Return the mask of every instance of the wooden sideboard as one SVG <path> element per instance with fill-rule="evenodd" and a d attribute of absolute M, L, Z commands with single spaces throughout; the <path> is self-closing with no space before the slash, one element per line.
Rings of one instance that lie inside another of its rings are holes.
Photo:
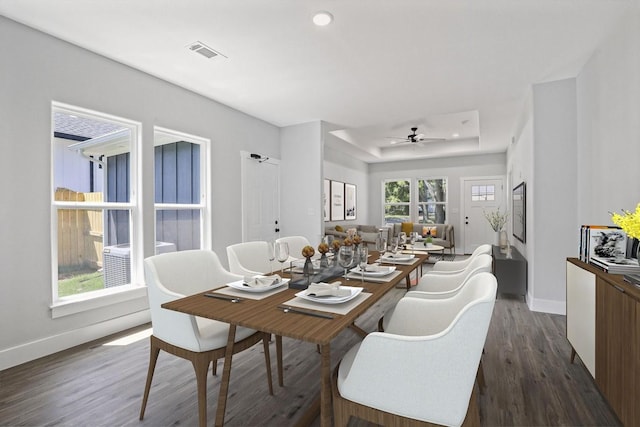
<path fill-rule="evenodd" d="M 567 258 L 567 337 L 572 347 L 572 360 L 577 353 L 593 377 L 600 391 L 625 426 L 640 426 L 640 406 L 636 405 L 640 396 L 640 289 L 624 281 L 623 276 L 610 274 L 574 258 Z"/>

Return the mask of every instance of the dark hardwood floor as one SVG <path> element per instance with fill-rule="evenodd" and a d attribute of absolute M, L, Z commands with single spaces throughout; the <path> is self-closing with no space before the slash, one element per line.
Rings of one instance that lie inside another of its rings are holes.
<path fill-rule="evenodd" d="M 148 329 L 148 325 L 0 372 L 0 426 L 146 426 L 197 425 L 198 421 L 194 372 L 188 362 L 161 352 L 144 421 L 138 419 L 148 360 L 148 337 L 127 345 L 105 345 L 115 338 Z M 589 374 L 576 357 L 576 364 L 569 364 L 570 347 L 565 337 L 565 317 L 531 312 L 521 300 L 502 296 L 497 300 L 483 358 L 487 388 L 480 400 L 482 426 L 618 426 L 619 422 L 597 390 Z M 314 399 L 319 389 L 319 356 L 314 345 L 284 338 L 285 388 L 275 387 L 275 396 L 268 395 L 261 344 L 234 357 L 226 418 L 227 426 L 290 426 Z M 402 296 L 404 290 L 398 289 L 392 292 L 362 318 L 359 325 L 369 331 L 375 330 L 377 321 L 384 310 Z M 348 329 L 337 338 L 332 346 L 332 357 L 335 364 L 346 350 L 360 339 Z M 213 425 L 220 378 L 210 376 L 208 384 L 209 425 Z M 369 424 L 352 419 L 351 426 L 365 426 Z M 272 342 L 272 359 L 275 360 L 275 346 Z"/>

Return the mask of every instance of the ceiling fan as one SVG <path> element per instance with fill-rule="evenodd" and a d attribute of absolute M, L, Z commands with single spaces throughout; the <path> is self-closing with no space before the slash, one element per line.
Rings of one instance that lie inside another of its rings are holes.
<path fill-rule="evenodd" d="M 411 144 L 415 144 L 423 142 L 440 141 L 444 141 L 446 138 L 428 138 L 423 134 L 417 134 L 418 127 L 412 127 L 411 129 L 412 133 L 405 138 L 397 137 L 386 137 L 392 139 L 391 144 L 393 145 L 397 145 L 410 143 Z"/>

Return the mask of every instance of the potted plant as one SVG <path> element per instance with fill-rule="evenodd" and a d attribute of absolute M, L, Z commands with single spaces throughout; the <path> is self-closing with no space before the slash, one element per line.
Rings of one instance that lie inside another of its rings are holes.
<path fill-rule="evenodd" d="M 507 222 L 509 215 L 506 211 L 502 213 L 499 208 L 497 211 L 489 212 L 483 211 L 485 217 L 489 223 L 491 227 L 496 234 L 494 245 L 499 246 L 501 245 L 500 239 L 501 233 L 503 229 Z"/>

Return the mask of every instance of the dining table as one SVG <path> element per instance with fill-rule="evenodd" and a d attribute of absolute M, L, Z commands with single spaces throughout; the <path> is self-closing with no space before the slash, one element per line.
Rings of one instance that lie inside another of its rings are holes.
<path fill-rule="evenodd" d="M 223 282 L 209 291 L 192 295 L 162 304 L 163 308 L 228 323 L 229 329 L 215 421 L 215 426 L 223 426 L 231 371 L 234 341 L 237 327 L 245 327 L 275 335 L 277 354 L 282 355 L 282 336 L 317 344 L 320 354 L 320 397 L 298 421 L 295 425 L 308 425 L 317 418 L 319 407 L 321 427 L 329 427 L 332 423 L 331 370 L 331 341 L 344 330 L 350 328 L 363 337 L 368 333 L 355 325 L 356 320 L 388 292 L 410 277 L 411 273 L 422 267 L 422 263 L 428 258 L 428 254 L 415 254 L 411 262 L 394 263 L 395 269 L 388 281 L 366 276 L 350 280 L 337 277 L 330 282 L 340 280 L 343 286 L 362 287 L 362 291 L 353 299 L 343 304 L 322 304 L 310 302 L 294 295 L 301 291 L 284 285 L 278 290 L 270 291 L 266 297 L 258 297 L 253 293 L 248 293 L 228 287 Z M 283 385 L 281 357 L 278 357 L 279 385 Z M 379 260 L 380 252 L 371 251 L 371 260 Z M 292 277 L 285 271 L 282 278 Z"/>

